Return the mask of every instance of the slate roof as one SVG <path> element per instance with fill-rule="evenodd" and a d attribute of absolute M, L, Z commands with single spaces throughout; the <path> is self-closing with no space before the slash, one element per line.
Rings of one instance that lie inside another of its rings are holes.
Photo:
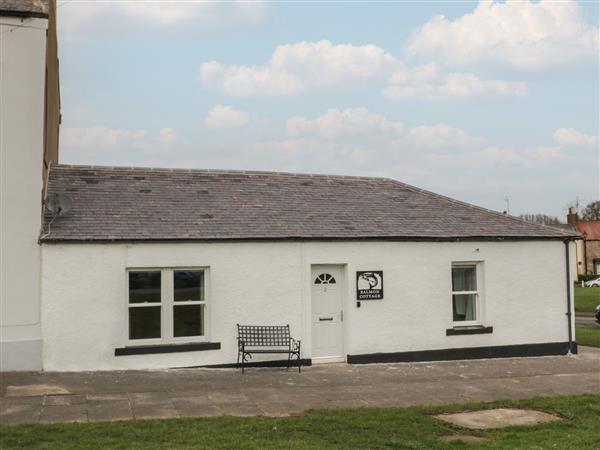
<path fill-rule="evenodd" d="M 49 9 L 49 0 L 0 0 L 0 15 L 4 15 L 28 17 L 48 17 Z"/>
<path fill-rule="evenodd" d="M 145 240 L 326 239 L 397 239 L 401 240 L 508 239 L 555 239 L 577 237 L 575 233 L 530 223 L 416 188 L 391 179 L 259 172 L 98 167 L 94 166 L 59 166 L 50 169 L 48 195 L 64 194 L 72 201 L 72 208 L 67 214 L 57 216 L 51 224 L 52 214 L 46 210 L 41 241 L 95 241 L 99 240 L 132 241 Z"/>

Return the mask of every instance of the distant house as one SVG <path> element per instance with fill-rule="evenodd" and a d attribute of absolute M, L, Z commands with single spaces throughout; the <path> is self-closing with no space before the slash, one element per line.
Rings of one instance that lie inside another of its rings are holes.
<path fill-rule="evenodd" d="M 568 224 L 581 234 L 582 239 L 577 242 L 577 269 L 578 275 L 600 275 L 600 220 L 580 220 L 574 208 L 570 208 L 567 218 Z"/>

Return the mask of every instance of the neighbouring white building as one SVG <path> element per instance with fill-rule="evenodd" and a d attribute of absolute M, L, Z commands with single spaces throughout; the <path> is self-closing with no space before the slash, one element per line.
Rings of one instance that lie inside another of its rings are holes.
<path fill-rule="evenodd" d="M 46 0 L 0 0 L 0 222 L 0 370 L 42 369 L 42 345 L 40 319 L 40 259 L 41 251 L 38 241 L 41 225 L 43 186 L 48 167 L 58 159 L 59 89 L 55 15 L 55 2 Z"/>
<path fill-rule="evenodd" d="M 425 191 L 390 179 L 256 172 L 95 167 L 58 165 L 55 138 L 58 132 L 57 91 L 50 89 L 44 74 L 48 60 L 44 26 L 51 30 L 51 8 L 28 23 L 23 34 L 12 33 L 2 44 L 2 370 L 44 369 L 65 371 L 233 365 L 237 359 L 236 325 L 290 325 L 292 336 L 301 340 L 304 363 L 347 361 L 351 363 L 414 361 L 565 354 L 578 351 L 574 338 L 573 277 L 577 234 L 527 222 Z M 49 119 L 49 97 L 56 98 L 53 119 Z M 24 21 L 2 18 L 15 26 Z M 0 0 L 0 6 L 16 2 Z"/>

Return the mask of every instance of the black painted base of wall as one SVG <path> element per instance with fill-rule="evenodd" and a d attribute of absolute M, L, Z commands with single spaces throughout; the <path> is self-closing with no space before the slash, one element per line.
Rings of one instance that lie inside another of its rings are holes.
<path fill-rule="evenodd" d="M 288 363 L 287 358 L 286 360 L 271 360 L 267 361 L 247 362 L 244 364 L 245 368 L 258 367 L 287 367 Z M 198 366 L 196 367 L 213 368 L 236 368 L 238 367 L 237 363 L 227 363 L 225 364 L 208 365 L 202 366 Z M 312 359 L 301 359 L 302 366 L 312 366 Z M 298 362 L 297 360 L 292 360 L 289 368 L 297 368 Z"/>
<path fill-rule="evenodd" d="M 530 344 L 501 346 L 457 348 L 449 349 L 404 352 L 392 353 L 380 353 L 353 355 L 348 355 L 347 360 L 350 364 L 382 363 L 405 362 L 417 362 L 495 358 L 521 357 L 563 355 L 569 352 L 569 342 L 560 342 L 558 343 Z M 571 349 L 571 353 L 577 353 L 577 344 L 572 342 Z"/>

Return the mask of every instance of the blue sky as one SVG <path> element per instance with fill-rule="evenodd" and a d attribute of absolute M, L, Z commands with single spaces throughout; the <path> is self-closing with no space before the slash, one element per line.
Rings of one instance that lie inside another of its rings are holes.
<path fill-rule="evenodd" d="M 582 204 L 599 198 L 599 172 L 598 2 L 403 2 L 389 3 L 297 2 L 275 3 L 251 2 L 209 3 L 173 1 L 107 2 L 71 0 L 58 3 L 63 120 L 61 132 L 61 163 L 291 171 L 392 177 L 418 186 L 496 210 L 503 210 L 508 196 L 512 213 L 546 213 L 560 216 L 577 197 Z"/>

